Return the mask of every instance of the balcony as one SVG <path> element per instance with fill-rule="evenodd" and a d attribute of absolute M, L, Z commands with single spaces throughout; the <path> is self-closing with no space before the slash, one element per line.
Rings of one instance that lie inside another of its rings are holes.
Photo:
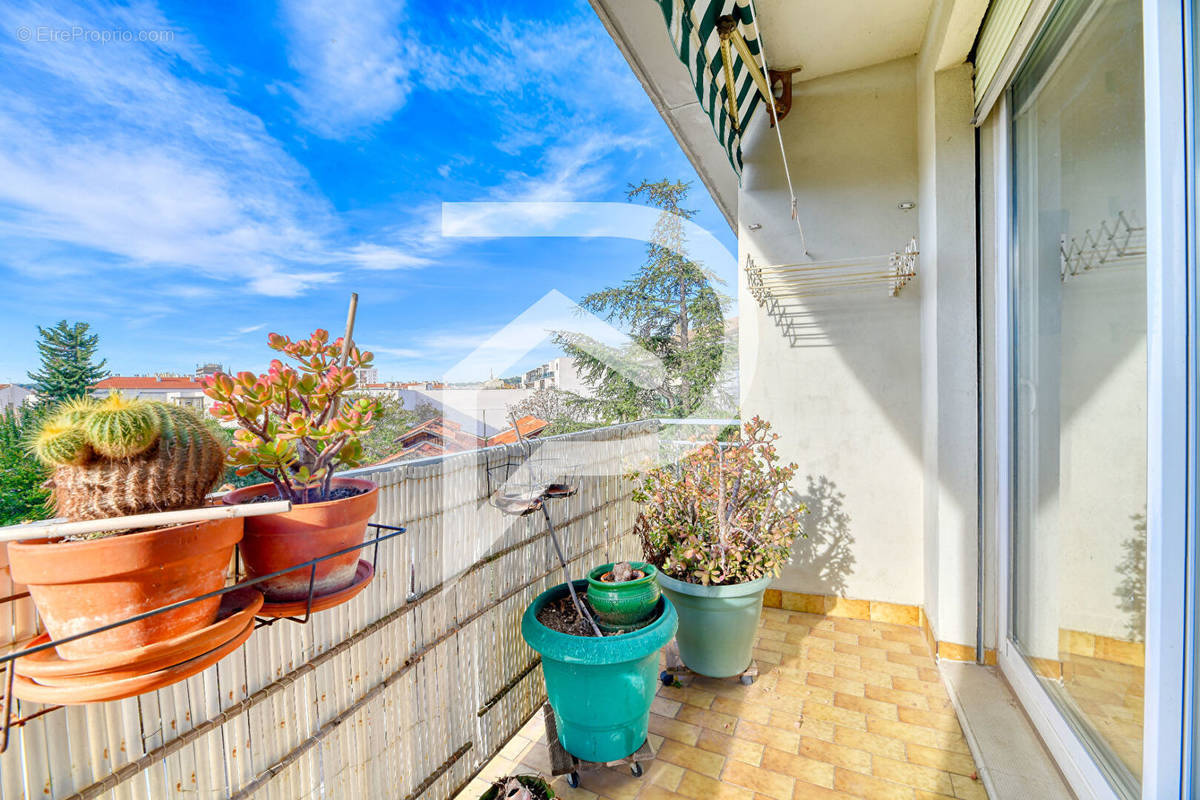
<path fill-rule="evenodd" d="M 551 774 L 540 712 L 546 695 L 539 660 L 519 636 L 519 617 L 534 597 L 561 577 L 541 516 L 503 517 L 487 502 L 498 478 L 531 459 L 584 455 L 578 494 L 555 503 L 551 512 L 576 575 L 589 564 L 638 554 L 632 528 L 637 513 L 624 472 L 678 444 L 657 422 L 643 422 L 545 439 L 531 452 L 516 444 L 364 471 L 383 491 L 376 522 L 407 526 L 406 534 L 379 547 L 377 578 L 360 596 L 301 625 L 280 624 L 258 630 L 244 646 L 202 673 L 166 689 L 116 702 L 60 707 L 17 701 L 9 748 L 0 758 L 0 797 L 325 797 L 476 798 L 501 773 Z M 915 608 L 769 591 L 754 652 L 760 675 L 754 685 L 700 678 L 686 688 L 660 686 L 652 710 L 650 745 L 655 755 L 638 778 L 625 767 L 586 771 L 577 790 L 554 778 L 559 796 L 589 798 L 986 797 Z M 9 642 L 26 642 L 38 627 L 32 605 L 25 599 L 9 604 Z M 22 588 L 5 583 L 0 594 L 14 594 Z"/>

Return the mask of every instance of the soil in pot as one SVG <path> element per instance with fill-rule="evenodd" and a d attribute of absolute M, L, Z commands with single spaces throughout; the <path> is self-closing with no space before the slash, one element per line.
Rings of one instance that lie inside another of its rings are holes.
<path fill-rule="evenodd" d="M 270 574 L 362 543 L 369 518 L 376 512 L 379 489 L 372 481 L 350 478 L 334 478 L 332 489 L 335 499 L 294 505 L 287 513 L 246 518 L 245 536 L 241 545 L 241 554 L 248 576 L 252 578 Z M 313 583 L 314 597 L 322 597 L 341 591 L 354 583 L 361 551 L 352 551 L 317 563 Z M 311 567 L 302 567 L 256 584 L 270 604 L 307 601 L 312 573 Z M 259 484 L 234 490 L 223 498 L 223 503 L 231 505 L 277 499 L 277 488 L 271 484 Z"/>
<path fill-rule="evenodd" d="M 594 632 L 588 622 L 580 616 L 569 595 L 550 601 L 536 612 L 538 621 L 552 630 L 576 636 L 595 637 Z M 636 624 L 623 626 L 610 626 L 600 623 L 603 636 L 615 636 L 645 627 L 658 619 L 659 613 L 658 609 L 652 609 L 651 614 Z M 596 618 L 596 609 L 590 604 L 587 594 L 580 592 L 579 596 L 581 601 Z"/>

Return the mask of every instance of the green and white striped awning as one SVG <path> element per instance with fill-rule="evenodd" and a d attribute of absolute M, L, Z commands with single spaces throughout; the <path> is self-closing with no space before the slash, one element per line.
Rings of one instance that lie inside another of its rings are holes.
<path fill-rule="evenodd" d="M 715 133 L 724 148 L 735 171 L 740 174 L 742 165 L 741 135 L 762 98 L 751 73 L 738 50 L 729 46 L 732 80 L 736 102 L 737 125 L 730 116 L 726 65 L 723 59 L 718 19 L 732 17 L 723 24 L 737 23 L 737 30 L 745 41 L 748 51 L 756 60 L 759 56 L 759 45 L 749 0 L 658 0 L 662 10 L 677 55 L 690 72 L 698 99 L 711 121 Z"/>

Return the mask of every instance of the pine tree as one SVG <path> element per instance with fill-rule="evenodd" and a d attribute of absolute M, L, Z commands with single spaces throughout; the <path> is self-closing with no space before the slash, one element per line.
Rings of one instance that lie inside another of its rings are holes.
<path fill-rule="evenodd" d="M 39 340 L 37 345 L 42 361 L 40 371 L 29 373 L 29 377 L 35 384 L 35 391 L 41 403 L 56 403 L 89 393 L 90 388 L 109 374 L 105 369 L 106 359 L 97 363 L 93 361 L 98 345 L 98 335 L 88 333 L 90 326 L 83 322 L 69 323 L 64 319 L 51 328 L 38 327 Z"/>
<path fill-rule="evenodd" d="M 687 257 L 685 223 L 698 212 L 683 207 L 690 187 L 686 182 L 662 180 L 629 187 L 628 200 L 642 198 L 662 211 L 647 247 L 647 259 L 634 276 L 620 286 L 589 294 L 580 305 L 627 332 L 635 346 L 659 358 L 664 369 L 653 386 L 637 380 L 617 363 L 637 363 L 637 356 L 629 353 L 605 357 L 597 343 L 579 334 L 559 332 L 554 339 L 574 361 L 582 380 L 590 386 L 593 397 L 573 397 L 571 401 L 605 423 L 656 417 L 686 417 L 704 406 L 728 406 L 730 401 L 716 401 L 714 396 L 727 391 L 728 377 L 722 375 L 722 354 L 727 341 L 724 320 L 724 299 L 712 286 L 717 279 Z"/>

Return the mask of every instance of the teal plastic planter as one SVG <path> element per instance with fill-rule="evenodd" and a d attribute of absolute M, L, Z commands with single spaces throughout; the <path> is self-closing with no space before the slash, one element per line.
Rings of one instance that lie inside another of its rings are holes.
<path fill-rule="evenodd" d="M 629 562 L 632 568 L 645 574 L 639 579 L 619 583 L 605 582 L 600 578 L 612 570 L 613 564 L 604 564 L 589 571 L 587 593 L 588 601 L 597 618 L 598 622 L 606 632 L 634 628 L 652 615 L 656 608 L 661 593 L 655 579 L 658 570 L 652 565 L 641 562 Z"/>
<path fill-rule="evenodd" d="M 772 579 L 767 577 L 745 583 L 720 586 L 706 586 L 683 582 L 659 572 L 657 579 L 665 595 L 677 609 L 679 624 L 677 639 L 681 659 L 690 670 L 702 675 L 719 678 L 730 677 L 740 674 L 750 665 L 755 637 L 761 613 L 763 596 Z"/>
<path fill-rule="evenodd" d="M 557 632 L 538 622 L 536 615 L 546 604 L 567 594 L 566 584 L 560 584 L 540 594 L 525 611 L 522 621 L 522 635 L 529 646 L 541 655 L 549 703 L 555 715 L 560 743 L 571 754 L 582 760 L 600 762 L 622 759 L 636 751 L 646 741 L 650 707 L 658 685 L 658 653 L 675 635 L 679 620 L 672 605 L 666 598 L 661 598 L 662 613 L 652 624 L 631 633 L 602 637 L 580 637 Z M 579 593 L 587 588 L 587 580 L 578 580 L 573 583 Z"/>

